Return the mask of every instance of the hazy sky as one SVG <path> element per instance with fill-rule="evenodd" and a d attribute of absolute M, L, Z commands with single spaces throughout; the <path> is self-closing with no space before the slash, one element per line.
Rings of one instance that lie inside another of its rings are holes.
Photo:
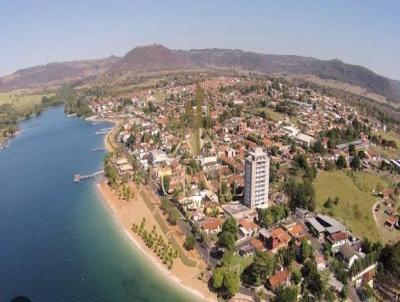
<path fill-rule="evenodd" d="M 235 48 L 266 53 L 305 55 L 323 59 L 337 58 L 349 63 L 362 65 L 371 69 L 380 74 L 400 80 L 400 1 L 395 0 L 375 1 L 364 0 L 306 1 L 266 1 L 205 0 L 199 1 L 180 1 L 86 0 L 0 0 L 0 75 L 6 74 L 25 67 L 57 61 L 104 57 L 112 54 L 123 55 L 135 46 L 155 43 L 159 43 L 171 48 Z"/>

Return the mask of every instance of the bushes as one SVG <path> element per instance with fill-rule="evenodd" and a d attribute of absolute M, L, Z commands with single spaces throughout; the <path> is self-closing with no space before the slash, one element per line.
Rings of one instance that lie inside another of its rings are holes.
<path fill-rule="evenodd" d="M 196 241 L 195 237 L 192 235 L 188 235 L 186 238 L 184 245 L 187 250 L 192 250 L 194 248 Z"/>

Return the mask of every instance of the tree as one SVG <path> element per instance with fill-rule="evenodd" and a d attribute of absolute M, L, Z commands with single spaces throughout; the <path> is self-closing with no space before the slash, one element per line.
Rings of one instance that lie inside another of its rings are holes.
<path fill-rule="evenodd" d="M 238 226 L 235 219 L 232 217 L 228 217 L 230 218 L 226 219 L 222 226 L 222 232 L 229 232 L 233 234 L 234 234 L 235 240 L 237 239 Z"/>
<path fill-rule="evenodd" d="M 165 194 L 167 194 L 169 192 L 170 186 L 170 176 L 166 175 L 168 176 L 163 176 L 162 178 L 162 182 L 164 193 Z"/>
<path fill-rule="evenodd" d="M 300 284 L 302 276 L 300 271 L 296 270 L 294 270 L 291 275 L 291 279 L 293 282 L 293 283 L 297 285 Z"/>
<path fill-rule="evenodd" d="M 204 91 L 199 84 L 197 84 L 196 89 L 196 93 L 195 97 L 196 101 L 196 127 L 197 129 L 201 129 L 202 127 L 202 108 L 204 96 Z"/>
<path fill-rule="evenodd" d="M 347 167 L 347 162 L 344 156 L 343 155 L 339 155 L 339 156 L 336 162 L 336 165 L 338 169 L 343 169 Z"/>
<path fill-rule="evenodd" d="M 161 200 L 161 208 L 163 211 L 167 211 L 173 206 L 171 202 L 170 202 L 168 198 L 164 197 Z"/>
<path fill-rule="evenodd" d="M 330 289 L 330 288 L 326 290 L 325 295 L 325 300 L 328 302 L 332 302 L 336 301 L 336 297 L 335 294 L 332 289 Z"/>
<path fill-rule="evenodd" d="M 312 260 L 310 259 L 305 262 L 305 263 L 301 271 L 304 278 L 304 287 L 306 288 L 314 295 L 318 298 L 321 298 L 325 290 L 325 285 L 324 281 L 322 277 L 317 269 L 316 263 Z"/>
<path fill-rule="evenodd" d="M 278 288 L 276 294 L 276 300 L 274 301 L 281 302 L 293 302 L 297 301 L 298 292 L 297 288 L 293 286 L 289 287 L 286 287 L 282 286 Z"/>
<path fill-rule="evenodd" d="M 231 232 L 225 232 L 223 231 L 218 234 L 218 240 L 217 245 L 230 251 L 233 251 L 235 247 L 236 238 L 235 237 Z"/>
<path fill-rule="evenodd" d="M 338 196 L 336 196 L 334 200 L 335 207 L 336 206 L 337 206 L 340 200 Z"/>
<path fill-rule="evenodd" d="M 224 270 L 222 267 L 218 267 L 214 270 L 212 278 L 212 285 L 214 289 L 218 289 L 222 287 L 223 282 L 224 278 Z"/>
<path fill-rule="evenodd" d="M 333 202 L 331 198 L 329 196 L 328 198 L 324 204 L 324 207 L 327 208 L 332 208 L 333 204 Z"/>
<path fill-rule="evenodd" d="M 223 285 L 226 291 L 228 297 L 232 297 L 238 292 L 240 283 L 240 279 L 238 273 L 235 271 L 231 272 L 226 272 L 224 276 Z"/>
<path fill-rule="evenodd" d="M 349 155 L 354 156 L 355 154 L 355 146 L 354 144 L 350 144 L 348 148 L 349 154 Z"/>
<path fill-rule="evenodd" d="M 392 273 L 396 278 L 400 279 L 400 242 L 398 242 L 392 246 L 390 245 L 386 245 L 384 249 L 382 251 L 380 257 L 380 261 L 382 262 L 384 267 L 386 271 Z"/>
<path fill-rule="evenodd" d="M 251 263 L 250 272 L 250 279 L 253 284 L 259 285 L 271 275 L 273 271 L 274 265 L 274 261 L 272 257 L 266 252 L 261 252 L 257 253 L 252 264 Z"/>
<path fill-rule="evenodd" d="M 356 154 L 352 159 L 350 163 L 350 167 L 354 170 L 360 170 L 361 166 L 360 160 L 358 156 Z"/>
<path fill-rule="evenodd" d="M 333 150 L 336 146 L 336 145 L 333 139 L 331 138 L 329 138 L 327 144 L 327 146 L 329 150 Z"/>
<path fill-rule="evenodd" d="M 286 192 L 290 198 L 289 205 L 293 210 L 297 207 L 307 208 L 312 211 L 315 210 L 316 205 L 315 196 L 315 192 L 314 188 L 312 184 L 308 179 L 304 179 L 302 183 L 298 183 L 293 179 L 289 179 L 286 185 Z"/>
<path fill-rule="evenodd" d="M 319 138 L 314 144 L 312 148 L 312 150 L 316 153 L 324 154 L 325 153 L 325 149 L 323 145 L 321 140 Z"/>
<path fill-rule="evenodd" d="M 232 195 L 230 191 L 230 189 L 225 181 L 224 180 L 221 184 L 221 186 L 219 192 L 219 199 L 220 203 L 230 202 L 232 199 Z"/>
<path fill-rule="evenodd" d="M 175 208 L 177 207 L 172 207 L 168 209 L 168 220 L 169 220 L 171 224 L 176 224 L 177 221 L 179 217 L 179 211 Z"/>
<path fill-rule="evenodd" d="M 299 259 L 301 263 L 303 263 L 308 259 L 312 257 L 312 248 L 311 246 L 306 239 L 304 239 L 301 241 L 300 250 Z"/>
<path fill-rule="evenodd" d="M 194 248 L 196 240 L 194 236 L 192 235 L 188 235 L 186 238 L 184 245 L 187 250 L 192 250 Z"/>

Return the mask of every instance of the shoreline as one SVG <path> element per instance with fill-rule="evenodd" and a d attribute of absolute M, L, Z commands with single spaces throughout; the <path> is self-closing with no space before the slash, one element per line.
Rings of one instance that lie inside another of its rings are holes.
<path fill-rule="evenodd" d="M 133 248 L 135 248 L 148 260 L 152 263 L 151 265 L 167 279 L 166 282 L 169 280 L 173 282 L 173 285 L 178 286 L 182 291 L 182 289 L 187 291 L 198 298 L 203 300 L 213 302 L 218 300 L 212 299 L 208 297 L 202 292 L 188 285 L 185 285 L 181 279 L 172 272 L 166 268 L 164 264 L 160 263 L 160 259 L 155 256 L 141 240 L 140 238 L 136 238 L 135 234 L 131 230 L 124 227 L 120 220 L 121 218 L 117 211 L 110 202 L 106 195 L 107 195 L 101 185 L 105 183 L 103 180 L 102 184 L 97 182 L 96 186 L 103 203 L 105 207 L 110 213 L 114 221 L 119 229 L 127 238 L 131 244 Z"/>
<path fill-rule="evenodd" d="M 162 276 L 172 281 L 174 285 L 189 292 L 193 295 L 202 300 L 212 302 L 217 301 L 216 295 L 209 290 L 207 285 L 202 281 L 192 277 L 195 271 L 195 277 L 200 269 L 186 267 L 179 258 L 176 259 L 173 268 L 169 270 L 165 266 L 157 256 L 147 247 L 143 241 L 134 234 L 131 228 L 133 222 L 140 223 L 137 217 L 133 217 L 135 212 L 142 213 L 150 212 L 145 203 L 139 196 L 136 186 L 134 187 L 135 197 L 129 202 L 120 200 L 114 191 L 108 185 L 105 179 L 95 185 L 102 200 L 102 202 L 111 215 L 120 231 L 127 236 L 133 248 L 135 248 L 153 264 L 155 269 L 165 276 Z M 113 123 L 112 129 L 105 135 L 104 140 L 105 149 L 110 153 L 114 150 L 113 144 L 110 140 L 110 137 L 118 127 L 119 121 L 107 119 L 106 121 Z M 160 227 L 157 222 L 152 220 L 155 217 L 145 217 L 149 223 L 154 223 L 158 229 Z M 131 211 L 134 206 L 138 207 L 137 211 Z"/>

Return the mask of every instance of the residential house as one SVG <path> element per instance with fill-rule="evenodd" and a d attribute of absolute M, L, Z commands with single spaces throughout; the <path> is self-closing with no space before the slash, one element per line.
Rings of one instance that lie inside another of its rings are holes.
<path fill-rule="evenodd" d="M 252 221 L 248 219 L 244 219 L 239 222 L 239 230 L 243 237 L 247 238 L 250 237 L 257 236 L 259 228 L 257 224 L 256 224 Z"/>
<path fill-rule="evenodd" d="M 303 227 L 299 224 L 295 224 L 295 225 L 288 228 L 287 231 L 288 232 L 290 236 L 296 240 L 300 240 L 300 242 L 305 235 L 305 231 Z"/>
<path fill-rule="evenodd" d="M 331 252 L 334 254 L 338 252 L 340 247 L 346 243 L 348 243 L 349 242 L 348 235 L 346 232 L 338 232 L 333 234 L 332 234 L 327 237 L 327 241 L 330 243 L 331 247 Z"/>
<path fill-rule="evenodd" d="M 260 240 L 256 238 L 254 238 L 250 241 L 250 245 L 254 248 L 254 250 L 258 252 L 262 252 L 266 250 L 266 249 L 263 242 Z"/>
<path fill-rule="evenodd" d="M 339 250 L 339 256 L 341 260 L 345 263 L 347 268 L 350 269 L 354 263 L 354 262 L 360 258 L 358 255 L 352 248 L 348 243 L 346 243 L 340 247 Z"/>
<path fill-rule="evenodd" d="M 269 237 L 266 242 L 267 248 L 268 248 L 274 253 L 276 253 L 279 249 L 287 247 L 288 244 L 291 238 L 281 227 L 279 227 L 274 229 L 269 232 Z"/>
<path fill-rule="evenodd" d="M 210 218 L 206 220 L 201 222 L 200 221 L 200 225 L 201 229 L 203 229 L 205 233 L 210 234 L 216 234 L 220 232 L 222 228 L 222 220 L 218 218 Z"/>
<path fill-rule="evenodd" d="M 313 145 L 315 140 L 314 137 L 308 135 L 303 133 L 300 133 L 295 136 L 295 141 L 301 145 L 308 148 L 312 146 Z"/>
<path fill-rule="evenodd" d="M 277 289 L 278 287 L 283 286 L 289 286 L 290 284 L 290 272 L 286 269 L 284 269 L 276 273 L 268 279 L 267 283 L 267 287 L 273 291 Z"/>

